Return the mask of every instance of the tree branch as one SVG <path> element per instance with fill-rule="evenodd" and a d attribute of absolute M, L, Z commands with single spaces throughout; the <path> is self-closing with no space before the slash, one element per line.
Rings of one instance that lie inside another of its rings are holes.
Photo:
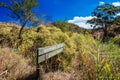
<path fill-rule="evenodd" d="M 2 7 L 8 9 L 14 13 L 20 20 L 21 18 L 21 16 L 12 8 L 7 4 L 2 2 L 0 3 L 0 7 Z"/>
<path fill-rule="evenodd" d="M 8 70 L 3 71 L 1 74 L 0 72 L 0 76 L 6 73 L 7 73 Z"/>
<path fill-rule="evenodd" d="M 22 31 L 26 24 L 31 18 L 33 15 L 34 14 L 30 14 L 24 22 L 19 32 L 19 34 L 18 38 L 21 39 L 21 37 Z"/>

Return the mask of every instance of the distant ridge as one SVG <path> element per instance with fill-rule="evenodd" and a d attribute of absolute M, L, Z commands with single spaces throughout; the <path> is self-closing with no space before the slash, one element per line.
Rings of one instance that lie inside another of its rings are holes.
<path fill-rule="evenodd" d="M 53 22 L 52 25 L 57 27 L 60 28 L 64 33 L 64 31 L 68 31 L 80 33 L 84 33 L 86 31 L 91 32 L 91 30 L 89 29 L 87 29 L 80 27 L 77 25 L 71 23 L 58 21 L 59 22 Z"/>

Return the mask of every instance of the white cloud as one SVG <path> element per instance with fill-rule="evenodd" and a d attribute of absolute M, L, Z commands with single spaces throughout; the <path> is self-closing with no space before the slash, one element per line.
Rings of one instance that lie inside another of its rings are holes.
<path fill-rule="evenodd" d="M 72 19 L 74 20 L 68 20 L 68 23 L 72 23 L 78 25 L 80 27 L 82 27 L 88 29 L 92 29 L 91 25 L 87 23 L 86 25 L 87 20 L 89 20 L 95 17 L 91 16 L 88 16 L 84 17 L 80 16 L 82 17 L 76 16 Z"/>
<path fill-rule="evenodd" d="M 99 5 L 104 5 L 105 3 L 106 2 L 101 2 L 103 1 L 99 2 Z"/>
<path fill-rule="evenodd" d="M 117 16 L 120 16 L 120 13 L 118 13 Z"/>
<path fill-rule="evenodd" d="M 120 6 L 120 2 L 113 2 L 112 5 L 116 6 Z"/>

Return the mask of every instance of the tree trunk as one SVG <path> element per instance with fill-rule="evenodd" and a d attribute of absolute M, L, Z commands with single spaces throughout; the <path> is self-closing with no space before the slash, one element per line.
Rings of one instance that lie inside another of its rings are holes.
<path fill-rule="evenodd" d="M 106 42 L 107 40 L 107 25 L 105 23 L 105 27 L 103 29 L 103 37 L 102 42 Z"/>
<path fill-rule="evenodd" d="M 31 15 L 33 14 L 29 15 L 25 21 L 22 21 L 23 24 L 22 25 L 21 30 L 20 28 L 18 39 L 21 39 L 22 31 L 26 24 L 30 19 L 33 15 Z"/>
<path fill-rule="evenodd" d="M 20 28 L 18 39 L 21 39 L 22 31 L 24 29 L 24 25 L 22 25 L 21 30 Z"/>

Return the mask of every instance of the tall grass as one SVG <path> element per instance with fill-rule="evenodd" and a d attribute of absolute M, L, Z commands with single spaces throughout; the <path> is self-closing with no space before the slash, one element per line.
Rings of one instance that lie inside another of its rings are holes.
<path fill-rule="evenodd" d="M 120 71 L 118 70 L 120 66 L 118 62 L 120 61 L 118 60 L 120 60 L 118 56 L 120 55 L 119 52 L 120 54 L 120 48 L 112 43 L 109 43 L 103 44 L 100 42 L 93 39 L 90 35 L 74 34 L 73 33 L 73 38 L 76 44 L 78 49 L 77 48 L 79 55 L 80 56 L 77 56 L 80 62 L 80 63 L 78 64 L 83 66 L 83 72 L 86 71 L 84 74 L 89 74 L 85 76 L 85 78 L 94 80 L 98 79 L 96 80 L 119 80 L 120 74 L 119 76 Z M 114 55 L 115 55 L 117 56 L 115 57 L 110 57 Z M 115 66 L 116 65 L 118 66 Z"/>

